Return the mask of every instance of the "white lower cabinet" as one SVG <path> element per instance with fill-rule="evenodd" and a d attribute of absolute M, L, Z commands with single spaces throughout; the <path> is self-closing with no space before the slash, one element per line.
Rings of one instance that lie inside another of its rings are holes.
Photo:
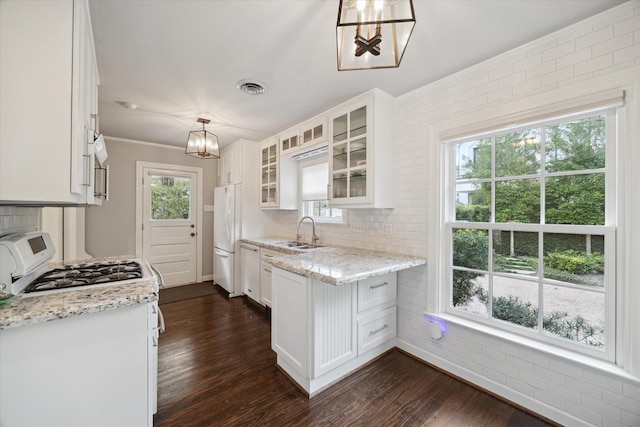
<path fill-rule="evenodd" d="M 333 383 L 393 347 L 396 334 L 396 272 L 354 283 L 336 286 L 273 267 L 272 274 L 273 307 L 272 312 L 272 348 L 277 354 L 277 363 L 295 382 L 311 395 Z M 360 304 L 360 300 L 377 302 Z"/>
<path fill-rule="evenodd" d="M 259 247 L 245 243 L 240 244 L 241 266 L 241 279 L 243 292 L 252 299 L 261 304 L 261 276 L 260 272 L 261 265 Z"/>
<path fill-rule="evenodd" d="M 277 252 L 267 249 L 261 248 L 260 252 L 261 264 L 260 276 L 261 294 L 261 299 L 262 303 L 269 307 L 272 307 L 272 266 L 267 260 L 270 258 L 277 256 Z"/>
<path fill-rule="evenodd" d="M 148 375 L 150 375 L 149 362 L 154 350 L 149 349 L 149 328 L 153 323 L 150 317 L 148 303 L 8 329 L 0 331 L 0 426 L 61 426 L 72 427 L 153 426 L 153 418 L 150 409 L 153 405 Z"/>

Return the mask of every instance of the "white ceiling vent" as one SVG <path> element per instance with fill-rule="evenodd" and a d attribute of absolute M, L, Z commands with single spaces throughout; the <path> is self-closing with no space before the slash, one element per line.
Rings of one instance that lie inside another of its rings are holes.
<path fill-rule="evenodd" d="M 259 95 L 265 93 L 267 89 L 265 85 L 258 81 L 242 80 L 237 83 L 237 87 L 243 92 L 250 95 Z"/>

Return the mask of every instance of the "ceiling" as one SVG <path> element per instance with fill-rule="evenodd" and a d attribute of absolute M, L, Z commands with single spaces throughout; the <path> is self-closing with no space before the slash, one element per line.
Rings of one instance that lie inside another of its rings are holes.
<path fill-rule="evenodd" d="M 212 119 L 207 129 L 218 135 L 221 147 L 242 138 L 260 141 L 374 87 L 398 96 L 619 4 L 617 0 L 414 0 L 416 24 L 400 67 L 391 69 L 338 72 L 336 65 L 336 30 L 338 0 L 90 0 L 90 5 L 100 79 L 99 106 L 101 132 L 108 136 L 184 147 L 189 131 L 200 128 L 197 117 Z M 265 84 L 269 91 L 257 97 L 243 93 L 235 86 L 240 79 L 256 80 Z M 138 109 L 127 109 L 117 102 L 135 103 Z"/>

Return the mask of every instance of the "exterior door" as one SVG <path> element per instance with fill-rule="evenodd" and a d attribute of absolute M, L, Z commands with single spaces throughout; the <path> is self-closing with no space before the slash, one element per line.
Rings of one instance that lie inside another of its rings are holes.
<path fill-rule="evenodd" d="M 198 258 L 197 249 L 197 174 L 192 172 L 149 168 L 143 168 L 143 207 L 142 242 L 143 256 L 149 263 L 153 265 L 162 273 L 166 286 L 174 286 L 196 282 L 197 276 L 197 262 Z"/>

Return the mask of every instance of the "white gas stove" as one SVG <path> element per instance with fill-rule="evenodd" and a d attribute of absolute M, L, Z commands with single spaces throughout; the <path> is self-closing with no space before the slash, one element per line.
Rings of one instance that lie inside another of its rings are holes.
<path fill-rule="evenodd" d="M 14 295 L 33 296 L 72 290 L 88 286 L 105 286 L 125 283 L 142 279 L 152 280 L 157 291 L 162 282 L 161 276 L 151 271 L 151 267 L 146 261 L 138 259 L 97 260 L 91 260 L 74 263 L 65 263 L 51 268 L 46 264 L 54 257 L 55 249 L 48 233 L 41 232 L 14 234 L 0 238 L 0 288 L 4 284 L 8 291 Z"/>

